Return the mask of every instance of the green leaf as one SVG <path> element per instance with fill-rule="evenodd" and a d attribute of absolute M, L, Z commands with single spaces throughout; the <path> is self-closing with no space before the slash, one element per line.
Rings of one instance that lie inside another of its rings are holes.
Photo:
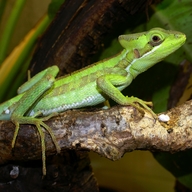
<path fill-rule="evenodd" d="M 66 0 L 52 0 L 50 4 L 49 3 L 48 11 L 48 15 L 51 19 L 54 18 L 54 17 L 56 13 L 60 7 L 65 1 Z"/>
<path fill-rule="evenodd" d="M 158 160 L 158 162 L 162 165 L 174 175 L 177 179 L 179 181 L 184 185 L 191 189 L 192 189 L 192 165 L 191 167 L 192 159 L 192 150 L 187 150 L 189 151 L 185 151 L 173 154 L 167 153 L 154 153 L 154 157 Z"/>
<path fill-rule="evenodd" d="M 2 35 L 0 39 L 0 65 L 1 65 L 7 54 L 7 52 L 10 40 L 12 35 L 14 31 L 14 29 L 20 14 L 26 1 L 27 0 L 18 0 L 20 1 L 15 1 L 15 3 L 7 21 L 7 23 L 3 31 Z M 1 4 L 1 9 L 5 8 L 3 2 Z"/>

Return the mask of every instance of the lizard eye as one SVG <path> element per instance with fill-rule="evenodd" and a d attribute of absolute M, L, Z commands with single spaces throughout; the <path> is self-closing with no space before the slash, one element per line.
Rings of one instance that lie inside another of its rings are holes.
<path fill-rule="evenodd" d="M 160 39 L 160 37 L 156 35 L 155 34 L 152 38 L 152 39 L 154 42 L 158 42 Z"/>
<path fill-rule="evenodd" d="M 162 36 L 157 35 L 153 35 L 151 38 L 151 41 L 149 42 L 152 46 L 156 46 L 160 45 L 163 41 L 164 40 L 160 37 Z"/>

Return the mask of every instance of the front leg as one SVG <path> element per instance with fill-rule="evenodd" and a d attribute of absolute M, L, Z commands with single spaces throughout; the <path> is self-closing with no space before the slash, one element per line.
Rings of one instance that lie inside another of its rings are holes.
<path fill-rule="evenodd" d="M 143 112 L 147 111 L 152 114 L 154 118 L 156 118 L 156 114 L 147 106 L 152 106 L 152 102 L 147 102 L 140 99 L 132 96 L 132 97 L 125 96 L 120 92 L 116 86 L 123 86 L 127 87 L 132 81 L 132 77 L 128 75 L 126 76 L 124 76 L 116 74 L 109 74 L 101 76 L 97 80 L 97 84 L 100 89 L 107 95 L 116 102 L 121 105 L 131 105 L 138 109 L 138 110 Z"/>
<path fill-rule="evenodd" d="M 58 73 L 59 70 L 57 66 L 52 66 L 40 72 L 31 78 L 23 84 L 18 88 L 17 93 L 20 94 L 28 90 L 34 85 L 41 81 L 46 75 L 47 74 L 49 74 L 53 76 L 54 77 L 56 77 Z"/>

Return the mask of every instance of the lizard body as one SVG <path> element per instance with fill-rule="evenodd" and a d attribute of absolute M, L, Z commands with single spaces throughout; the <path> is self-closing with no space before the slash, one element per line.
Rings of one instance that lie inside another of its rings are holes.
<path fill-rule="evenodd" d="M 52 114 L 70 109 L 92 106 L 96 105 L 105 101 L 108 96 L 119 104 L 124 105 L 131 105 L 142 111 L 147 111 L 155 117 L 154 113 L 147 105 L 152 106 L 151 102 L 143 101 L 135 97 L 129 97 L 125 96 L 120 92 L 129 85 L 135 77 L 166 57 L 184 44 L 186 37 L 182 32 L 170 31 L 159 28 L 154 28 L 149 31 L 140 33 L 119 36 L 119 41 L 124 49 L 120 53 L 113 57 L 100 61 L 80 70 L 65 76 L 55 79 L 56 76 L 59 70 L 57 66 L 50 67 L 36 75 L 19 88 L 17 96 L 7 101 L 0 105 L 0 120 L 12 120 L 16 127 L 12 143 L 12 147 L 14 147 L 19 128 L 19 124 L 32 124 L 36 125 L 41 138 L 43 169 L 43 174 L 46 175 L 45 158 L 45 150 L 44 133 L 41 127 L 44 127 L 50 134 L 58 152 L 60 152 L 60 148 L 50 127 L 47 126 L 43 121 L 49 119 Z"/>

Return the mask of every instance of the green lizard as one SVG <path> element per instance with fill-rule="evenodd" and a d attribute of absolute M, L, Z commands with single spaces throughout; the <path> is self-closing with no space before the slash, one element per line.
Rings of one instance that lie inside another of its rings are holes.
<path fill-rule="evenodd" d="M 60 152 L 60 148 L 50 127 L 43 122 L 48 119 L 56 113 L 65 111 L 65 110 L 90 106 L 93 106 L 105 101 L 108 97 L 122 105 L 131 105 L 142 111 L 151 113 L 155 117 L 156 117 L 155 113 L 146 105 L 152 106 L 151 102 L 143 101 L 135 97 L 124 96 L 121 92 L 123 89 L 130 85 L 132 81 L 136 76 L 145 71 L 160 61 L 183 45 L 186 39 L 186 35 L 180 32 L 166 30 L 159 28 L 154 28 L 149 31 L 140 33 L 124 35 L 119 36 L 119 41 L 124 49 L 120 53 L 113 57 L 100 61 L 73 73 L 56 79 L 55 78 L 59 70 L 57 66 L 50 67 L 36 75 L 19 88 L 17 96 L 7 101 L 0 105 L 0 120 L 11 120 L 16 126 L 12 142 L 12 148 L 14 147 L 20 124 L 32 124 L 36 126 L 40 135 L 42 152 L 43 171 L 43 175 L 46 175 L 45 150 L 46 150 L 45 145 L 43 127 L 51 136 L 58 153 Z"/>

